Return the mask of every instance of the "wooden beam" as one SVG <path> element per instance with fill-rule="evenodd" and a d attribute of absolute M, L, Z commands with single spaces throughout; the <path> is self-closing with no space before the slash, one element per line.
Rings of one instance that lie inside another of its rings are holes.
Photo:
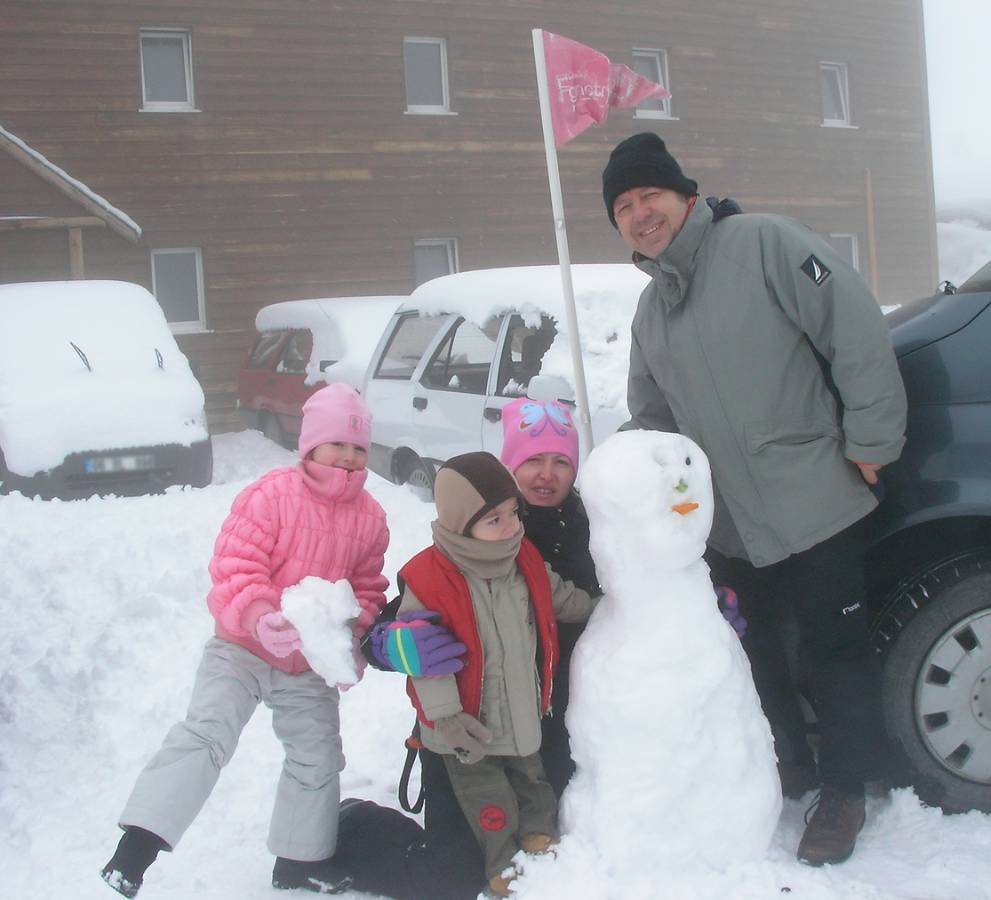
<path fill-rule="evenodd" d="M 867 240 L 867 244 L 870 274 L 870 286 L 876 298 L 880 297 L 879 289 L 880 285 L 877 258 L 877 243 L 873 185 L 871 171 L 868 167 L 864 169 L 865 188 L 865 201 Z"/>
<path fill-rule="evenodd" d="M 0 219 L 0 231 L 21 230 L 41 230 L 61 228 L 107 227 L 106 221 L 96 217 L 81 216 L 79 217 L 32 217 Z"/>
<path fill-rule="evenodd" d="M 140 237 L 139 233 L 97 202 L 87 193 L 79 188 L 70 180 L 59 176 L 17 142 L 9 139 L 0 132 L 0 149 L 6 150 L 10 155 L 43 180 L 105 222 L 112 230 L 133 243 L 137 243 Z"/>
<path fill-rule="evenodd" d="M 84 270 L 82 229 L 79 227 L 71 227 L 68 231 L 69 259 L 70 277 L 73 280 L 81 280 L 85 279 Z"/>

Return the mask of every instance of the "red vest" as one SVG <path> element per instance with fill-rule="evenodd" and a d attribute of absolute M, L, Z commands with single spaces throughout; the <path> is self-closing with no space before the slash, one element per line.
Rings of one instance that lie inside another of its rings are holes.
<path fill-rule="evenodd" d="M 476 718 L 480 713 L 484 660 L 482 647 L 468 584 L 454 563 L 432 545 L 415 555 L 400 571 L 399 575 L 425 607 L 439 613 L 441 621 L 468 649 L 465 665 L 455 676 L 463 710 Z M 528 587 L 542 652 L 541 679 L 541 713 L 545 715 L 549 708 L 554 674 L 558 659 L 557 623 L 553 607 L 550 583 L 542 556 L 530 540 L 523 538 L 516 563 Z M 429 727 L 433 725 L 422 711 L 411 680 L 407 681 L 407 689 L 420 721 Z"/>

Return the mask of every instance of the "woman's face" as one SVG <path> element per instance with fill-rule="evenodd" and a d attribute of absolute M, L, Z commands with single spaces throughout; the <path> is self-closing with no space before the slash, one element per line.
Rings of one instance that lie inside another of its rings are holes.
<path fill-rule="evenodd" d="M 541 453 L 528 458 L 518 466 L 514 473 L 521 490 L 528 504 L 545 507 L 559 507 L 568 495 L 575 481 L 576 472 L 567 456 L 556 453 Z"/>

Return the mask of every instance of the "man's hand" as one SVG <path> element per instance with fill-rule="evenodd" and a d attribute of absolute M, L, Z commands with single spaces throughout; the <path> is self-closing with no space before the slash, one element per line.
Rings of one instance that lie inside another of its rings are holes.
<path fill-rule="evenodd" d="M 876 485 L 879 481 L 877 473 L 882 467 L 880 464 L 875 464 L 853 461 L 858 468 L 865 482 L 869 485 Z"/>

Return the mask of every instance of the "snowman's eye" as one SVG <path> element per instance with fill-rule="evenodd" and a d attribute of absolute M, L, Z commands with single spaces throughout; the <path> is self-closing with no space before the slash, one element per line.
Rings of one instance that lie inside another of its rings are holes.
<path fill-rule="evenodd" d="M 692 465 L 691 464 L 691 459 L 690 457 L 686 457 L 685 461 L 685 465 L 688 466 Z"/>

